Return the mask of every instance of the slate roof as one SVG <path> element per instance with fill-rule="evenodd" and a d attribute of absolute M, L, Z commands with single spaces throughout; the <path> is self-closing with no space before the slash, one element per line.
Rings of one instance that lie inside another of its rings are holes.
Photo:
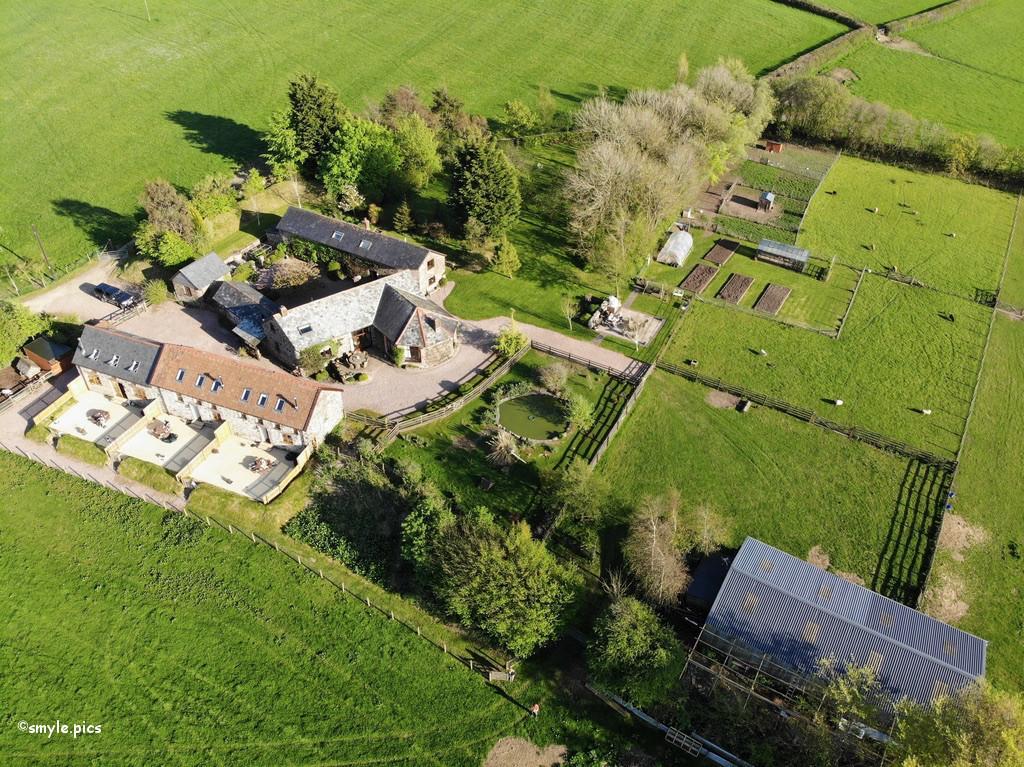
<path fill-rule="evenodd" d="M 171 344 L 164 344 L 152 377 L 152 385 L 206 402 L 299 430 L 305 430 L 316 405 L 320 393 L 326 390 L 341 391 L 339 387 L 329 386 L 304 378 L 288 374 L 274 368 L 247 362 L 238 358 Z"/>
<path fill-rule="evenodd" d="M 265 336 L 261 325 L 279 310 L 279 306 L 256 289 L 246 282 L 223 281 L 216 288 L 211 298 L 212 302 L 221 309 L 254 340 L 260 340 Z"/>
<path fill-rule="evenodd" d="M 197 290 L 204 290 L 214 282 L 230 274 L 231 269 L 215 252 L 211 252 L 206 255 L 182 267 L 171 280 L 177 283 L 183 282 L 188 286 Z"/>
<path fill-rule="evenodd" d="M 327 246 L 357 258 L 392 269 L 408 269 L 417 270 L 431 256 L 431 251 L 425 247 L 304 209 L 290 207 L 277 225 L 278 232 Z"/>
<path fill-rule="evenodd" d="M 56 361 L 71 351 L 70 347 L 55 341 L 45 336 L 39 336 L 25 345 L 22 349 L 26 354 L 30 352 L 42 359 L 48 361 Z"/>
<path fill-rule="evenodd" d="M 292 344 L 297 352 L 312 346 L 328 342 L 373 325 L 385 286 L 392 285 L 408 291 L 418 289 L 418 276 L 413 272 L 404 270 L 356 286 L 317 300 L 289 309 L 286 314 L 276 314 L 267 322 L 275 324 Z"/>
<path fill-rule="evenodd" d="M 806 674 L 814 673 L 822 659 L 830 658 L 841 664 L 872 665 L 882 686 L 897 699 L 907 698 L 925 705 L 938 695 L 955 693 L 985 674 L 987 642 L 752 538 L 747 538 L 735 557 L 706 621 L 707 628 L 787 667 Z"/>
<path fill-rule="evenodd" d="M 808 262 L 810 255 L 809 251 L 796 246 L 767 239 L 762 239 L 758 246 L 758 252 L 762 252 L 779 257 L 787 258 L 803 262 Z"/>
<path fill-rule="evenodd" d="M 92 325 L 85 325 L 73 358 L 73 364 L 79 367 L 110 375 L 135 384 L 147 384 L 160 354 L 161 344 L 111 328 Z"/>
<path fill-rule="evenodd" d="M 455 334 L 459 326 L 459 321 L 436 303 L 426 298 L 387 285 L 384 289 L 373 323 L 378 330 L 394 343 L 406 346 L 429 347 L 446 340 Z"/>

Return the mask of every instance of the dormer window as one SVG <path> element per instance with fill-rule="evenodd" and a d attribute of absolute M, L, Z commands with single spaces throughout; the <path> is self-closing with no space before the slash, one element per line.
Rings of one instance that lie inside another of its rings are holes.
<path fill-rule="evenodd" d="M 213 382 L 211 386 L 211 392 L 217 392 L 223 388 L 223 384 L 221 379 L 217 378 Z"/>
<path fill-rule="evenodd" d="M 248 402 L 252 392 L 251 388 L 244 388 L 240 398 L 242 402 Z"/>
<path fill-rule="evenodd" d="M 200 388 L 205 384 L 206 376 L 203 374 L 199 374 L 195 381 L 195 387 Z"/>
<path fill-rule="evenodd" d="M 108 365 L 112 366 L 116 366 L 118 364 L 119 360 L 119 355 L 115 354 L 114 353 L 108 363 Z"/>
<path fill-rule="evenodd" d="M 362 239 L 358 248 L 367 250 L 371 248 L 372 242 L 367 239 Z"/>
<path fill-rule="evenodd" d="M 92 352 L 87 356 L 91 360 L 95 360 L 98 358 L 99 350 L 98 348 L 94 348 Z"/>
<path fill-rule="evenodd" d="M 130 372 L 135 372 L 139 370 L 140 364 L 137 360 L 133 360 L 130 364 L 127 369 Z"/>
<path fill-rule="evenodd" d="M 332 235 L 332 239 L 338 240 L 342 240 L 344 237 L 344 232 L 339 230 L 335 230 Z"/>
<path fill-rule="evenodd" d="M 274 410 L 279 413 L 283 411 L 286 400 L 282 397 L 279 396 L 275 404 Z"/>
<path fill-rule="evenodd" d="M 175 378 L 176 382 L 182 382 L 184 378 L 186 372 L 184 368 L 178 370 Z"/>
<path fill-rule="evenodd" d="M 257 406 L 261 407 L 265 407 L 267 403 L 268 399 L 268 394 L 264 393 L 260 393 L 257 402 Z"/>

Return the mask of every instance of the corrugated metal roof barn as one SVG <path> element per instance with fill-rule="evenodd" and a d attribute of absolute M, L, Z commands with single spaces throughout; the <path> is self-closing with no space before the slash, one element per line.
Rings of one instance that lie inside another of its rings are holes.
<path fill-rule="evenodd" d="M 841 664 L 874 667 L 879 681 L 896 700 L 906 698 L 926 705 L 938 696 L 955 693 L 984 675 L 987 642 L 752 538 L 747 538 L 734 559 L 705 624 L 709 630 L 794 670 L 809 674 L 816 672 L 821 661 L 829 658 Z"/>

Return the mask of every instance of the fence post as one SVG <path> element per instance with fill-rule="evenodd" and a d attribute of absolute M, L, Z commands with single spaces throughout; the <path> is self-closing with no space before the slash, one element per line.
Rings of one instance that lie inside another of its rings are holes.
<path fill-rule="evenodd" d="M 394 621 L 395 619 L 394 612 L 392 609 L 390 612 L 390 620 Z"/>
<path fill-rule="evenodd" d="M 229 522 L 228 527 L 229 534 L 233 534 L 234 530 L 231 524 Z"/>
<path fill-rule="evenodd" d="M 280 552 L 280 548 L 278 543 L 275 539 L 274 544 L 275 550 L 278 552 Z"/>
<path fill-rule="evenodd" d="M 372 606 L 371 605 L 371 603 L 369 597 L 366 597 L 365 600 L 368 607 Z"/>
<path fill-rule="evenodd" d="M 251 535 L 253 543 L 256 544 L 256 537 L 254 532 L 251 532 Z"/>
<path fill-rule="evenodd" d="M 323 571 L 321 568 L 319 571 L 319 574 L 322 580 L 324 577 Z"/>
<path fill-rule="evenodd" d="M 212 526 L 212 523 L 209 516 L 207 514 L 206 519 L 206 521 L 208 526 Z"/>

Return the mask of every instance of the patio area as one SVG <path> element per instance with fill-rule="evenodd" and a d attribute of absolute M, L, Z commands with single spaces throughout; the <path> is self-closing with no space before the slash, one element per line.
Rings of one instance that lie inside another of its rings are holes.
<path fill-rule="evenodd" d="M 212 440 L 212 434 L 204 434 L 204 431 L 197 431 L 180 419 L 168 414 L 163 414 L 151 420 L 148 425 L 120 447 L 119 452 L 123 455 L 130 456 L 162 467 L 176 473 L 207 444 Z"/>
<path fill-rule="evenodd" d="M 265 450 L 252 446 L 251 442 L 231 436 L 218 446 L 217 452 L 211 454 L 194 469 L 191 479 L 258 500 L 278 484 L 295 464 L 292 453 L 280 448 Z M 269 469 L 257 466 L 260 461 Z"/>
<path fill-rule="evenodd" d="M 73 436 L 95 443 L 101 447 L 108 445 L 141 417 L 139 412 L 107 398 L 100 394 L 86 390 L 77 394 L 74 403 L 52 423 L 52 427 L 56 432 Z"/>

